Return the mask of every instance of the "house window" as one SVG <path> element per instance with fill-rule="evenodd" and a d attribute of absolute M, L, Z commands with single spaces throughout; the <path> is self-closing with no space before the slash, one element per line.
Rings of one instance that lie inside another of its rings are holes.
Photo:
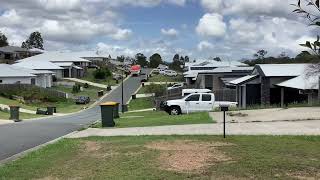
<path fill-rule="evenodd" d="M 10 54 L 5 54 L 4 60 L 5 59 L 10 59 Z"/>
<path fill-rule="evenodd" d="M 3 83 L 3 80 L 0 80 L 0 83 Z"/>

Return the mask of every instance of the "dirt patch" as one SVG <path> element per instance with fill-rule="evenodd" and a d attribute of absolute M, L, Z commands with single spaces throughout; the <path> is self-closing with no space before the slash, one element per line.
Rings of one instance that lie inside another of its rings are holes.
<path fill-rule="evenodd" d="M 94 141 L 85 141 L 84 144 L 84 150 L 89 153 L 96 152 L 100 150 L 101 149 L 101 145 L 98 143 Z"/>
<path fill-rule="evenodd" d="M 287 175 L 290 177 L 300 180 L 316 180 L 320 179 L 320 172 L 318 173 L 312 174 L 304 172 L 296 172 L 294 173 L 288 173 Z"/>
<path fill-rule="evenodd" d="M 211 143 L 192 141 L 179 141 L 167 142 L 162 141 L 158 142 L 154 142 L 146 145 L 147 148 L 152 149 L 159 150 L 161 151 L 158 160 L 160 162 L 161 168 L 168 170 L 180 172 L 200 172 L 204 170 L 209 166 L 215 163 L 231 161 L 231 158 L 224 154 L 224 153 L 217 149 L 217 147 L 225 146 L 229 146 L 233 144 L 219 142 Z"/>

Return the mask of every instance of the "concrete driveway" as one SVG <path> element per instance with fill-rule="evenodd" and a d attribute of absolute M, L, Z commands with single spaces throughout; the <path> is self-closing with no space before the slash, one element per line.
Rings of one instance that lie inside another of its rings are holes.
<path fill-rule="evenodd" d="M 248 110 L 234 111 L 227 112 L 226 121 L 229 122 L 241 123 L 246 122 L 261 122 L 284 121 L 290 121 L 313 120 L 320 120 L 320 107 L 304 107 L 300 108 L 294 108 L 284 109 L 280 108 L 268 109 Z M 223 116 L 222 112 L 211 112 L 210 115 L 212 118 L 218 122 L 223 122 Z"/>

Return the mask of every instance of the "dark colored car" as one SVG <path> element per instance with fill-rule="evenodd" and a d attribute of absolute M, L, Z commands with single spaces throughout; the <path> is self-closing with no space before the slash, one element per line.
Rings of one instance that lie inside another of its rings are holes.
<path fill-rule="evenodd" d="M 90 103 L 90 97 L 82 96 L 78 97 L 77 97 L 75 101 L 77 105 L 78 104 L 86 104 Z"/>
<path fill-rule="evenodd" d="M 144 75 L 143 77 L 142 75 L 141 82 L 147 82 L 148 80 L 148 79 L 147 75 Z"/>

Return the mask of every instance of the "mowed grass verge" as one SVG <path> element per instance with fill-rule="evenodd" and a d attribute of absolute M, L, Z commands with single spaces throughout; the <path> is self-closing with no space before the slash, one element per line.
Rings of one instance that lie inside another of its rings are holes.
<path fill-rule="evenodd" d="M 9 163 L 0 168 L 0 179 L 152 179 L 274 179 L 300 179 L 304 178 L 315 179 L 319 178 L 320 172 L 320 156 L 319 152 L 320 142 L 320 136 L 307 137 L 301 136 L 229 136 L 226 140 L 218 136 L 138 136 L 136 137 L 93 137 L 82 139 L 65 139 L 29 154 L 21 159 Z"/>
<path fill-rule="evenodd" d="M 144 97 L 146 98 L 141 98 L 133 99 L 131 100 L 128 106 L 129 111 L 139 110 L 146 109 L 154 108 L 154 97 Z"/>
<path fill-rule="evenodd" d="M 19 116 L 21 120 L 25 120 L 29 119 L 38 118 L 45 117 L 41 115 L 32 114 L 24 113 L 20 113 Z M 9 120 L 10 116 L 10 113 L 9 112 L 1 111 L 0 112 L 0 119 L 5 120 Z"/>
<path fill-rule="evenodd" d="M 214 123 L 208 112 L 194 113 L 188 115 L 172 116 L 168 115 L 166 112 L 160 111 L 148 111 L 144 112 L 138 112 L 126 113 L 119 118 L 120 119 L 115 119 L 116 127 L 116 128 L 137 127 L 159 126 L 168 125 L 174 125 L 195 124 L 199 124 Z M 94 128 L 101 128 L 101 124 L 100 122 L 91 126 Z"/>

